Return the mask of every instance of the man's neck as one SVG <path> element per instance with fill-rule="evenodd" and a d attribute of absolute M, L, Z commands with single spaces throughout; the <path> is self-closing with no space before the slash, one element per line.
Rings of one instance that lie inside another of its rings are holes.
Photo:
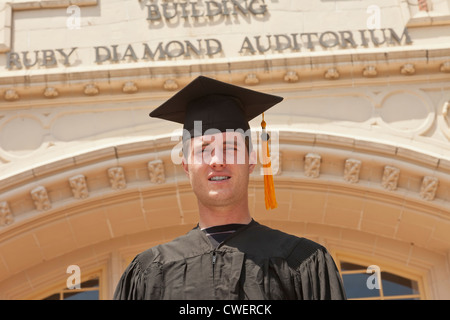
<path fill-rule="evenodd" d="M 206 228 L 214 226 L 229 224 L 246 224 L 250 223 L 252 219 L 248 207 L 248 205 L 244 207 L 238 208 L 216 208 L 206 207 L 199 203 L 199 224 L 200 228 Z"/>

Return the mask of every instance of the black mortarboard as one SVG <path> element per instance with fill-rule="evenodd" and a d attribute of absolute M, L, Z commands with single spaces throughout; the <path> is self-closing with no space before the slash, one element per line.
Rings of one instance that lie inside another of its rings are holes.
<path fill-rule="evenodd" d="M 248 122 L 284 99 L 281 97 L 255 91 L 202 76 L 199 76 L 185 87 L 160 106 L 151 112 L 149 116 L 184 124 L 184 133 L 189 132 L 190 136 L 183 134 L 183 141 L 187 138 L 202 135 L 209 129 L 216 129 L 221 132 L 225 132 L 229 129 L 235 130 L 240 129 L 246 132 L 249 128 Z M 197 132 L 199 128 L 198 125 L 194 126 L 194 121 L 201 121 L 201 133 Z"/>

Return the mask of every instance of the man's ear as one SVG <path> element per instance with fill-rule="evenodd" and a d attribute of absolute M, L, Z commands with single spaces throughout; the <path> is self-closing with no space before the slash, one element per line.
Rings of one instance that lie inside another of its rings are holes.
<path fill-rule="evenodd" d="M 251 174 L 256 166 L 257 160 L 257 154 L 255 150 L 253 150 L 250 152 L 249 159 L 249 173 Z"/>

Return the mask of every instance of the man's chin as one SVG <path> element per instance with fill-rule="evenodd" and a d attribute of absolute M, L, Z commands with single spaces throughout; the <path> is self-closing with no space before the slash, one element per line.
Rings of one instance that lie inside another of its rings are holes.
<path fill-rule="evenodd" d="M 217 190 L 213 190 L 209 192 L 208 197 L 208 202 L 214 205 L 219 206 L 223 205 L 225 206 L 231 204 L 233 201 L 232 195 L 228 192 Z"/>

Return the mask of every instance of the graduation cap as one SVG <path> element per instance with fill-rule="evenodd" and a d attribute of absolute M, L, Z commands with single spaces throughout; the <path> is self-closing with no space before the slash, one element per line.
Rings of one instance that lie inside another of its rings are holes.
<path fill-rule="evenodd" d="M 228 130 L 241 130 L 245 133 L 250 129 L 249 121 L 262 114 L 270 108 L 283 100 L 281 97 L 260 92 L 223 82 L 203 76 L 199 76 L 164 103 L 150 113 L 149 116 L 183 124 L 183 141 L 190 138 L 203 135 L 208 130 L 212 129 L 221 132 L 225 132 Z M 262 163 L 265 167 L 266 207 L 276 207 L 276 200 L 274 199 L 273 182 L 271 187 L 270 177 L 272 179 L 272 174 L 266 174 L 268 167 L 270 170 L 270 159 L 267 166 L 266 160 Z M 269 158 L 267 138 L 262 138 L 267 143 L 263 148 L 263 153 Z M 265 124 L 264 117 L 261 125 L 265 135 Z M 273 201 L 267 199 L 267 195 L 273 193 Z M 266 177 L 270 180 L 266 182 Z"/>
<path fill-rule="evenodd" d="M 251 90 L 202 76 L 199 76 L 185 87 L 164 103 L 150 113 L 150 116 L 183 124 L 185 131 L 189 132 L 192 137 L 203 135 L 207 129 L 216 129 L 221 132 L 225 132 L 229 129 L 237 130 L 241 129 L 245 132 L 250 128 L 248 122 L 284 99 L 281 97 Z M 201 121 L 202 127 L 201 133 L 193 130 L 198 128 L 197 125 L 194 129 L 194 121 Z"/>

